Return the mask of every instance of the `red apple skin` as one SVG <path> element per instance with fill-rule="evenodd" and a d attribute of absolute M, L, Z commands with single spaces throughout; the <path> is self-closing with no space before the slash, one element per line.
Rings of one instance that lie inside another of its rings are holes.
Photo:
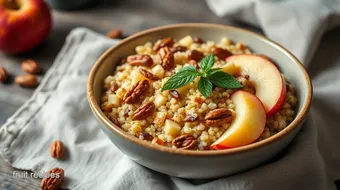
<path fill-rule="evenodd" d="M 282 79 L 282 90 L 279 98 L 276 103 L 266 114 L 267 117 L 270 117 L 274 115 L 278 112 L 284 103 L 286 94 L 286 85 L 285 80 L 281 75 Z M 276 64 L 274 64 L 272 60 L 267 56 L 263 54 L 250 55 L 246 55 L 242 54 L 244 55 L 234 55 L 226 58 L 225 61 L 228 62 L 232 59 L 233 56 L 255 56 L 259 57 L 268 61 L 273 65 L 274 65 L 277 70 L 281 73 L 279 69 Z"/>
<path fill-rule="evenodd" d="M 274 115 L 280 110 L 285 101 L 286 93 L 286 86 L 285 79 L 282 77 L 283 78 L 282 81 L 283 84 L 282 85 L 283 89 L 282 89 L 280 97 L 274 107 L 268 112 L 266 114 L 267 117 L 270 117 Z"/>
<path fill-rule="evenodd" d="M 4 0 L 0 0 L 0 50 L 9 53 L 21 53 L 26 52 L 34 48 L 40 44 L 48 35 L 50 31 L 52 26 L 52 22 L 50 10 L 47 4 L 42 0 L 21 0 L 21 7 L 17 10 L 12 10 L 5 7 L 3 5 Z"/>

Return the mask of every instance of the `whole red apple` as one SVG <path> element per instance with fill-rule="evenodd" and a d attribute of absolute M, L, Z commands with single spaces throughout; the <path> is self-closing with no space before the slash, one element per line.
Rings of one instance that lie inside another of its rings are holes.
<path fill-rule="evenodd" d="M 0 50 L 9 53 L 21 53 L 26 52 L 32 49 L 41 43 L 48 35 L 51 29 L 52 23 L 50 10 L 47 4 L 42 0 L 0 0 Z"/>

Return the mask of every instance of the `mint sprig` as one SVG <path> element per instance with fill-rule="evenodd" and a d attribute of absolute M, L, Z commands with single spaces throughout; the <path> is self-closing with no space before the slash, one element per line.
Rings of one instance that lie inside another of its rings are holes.
<path fill-rule="evenodd" d="M 199 64 L 201 70 L 197 70 L 194 66 L 187 66 L 183 68 L 175 74 L 165 83 L 161 89 L 161 91 L 177 89 L 186 85 L 193 81 L 196 77 L 200 77 L 198 84 L 198 90 L 203 96 L 208 97 L 212 91 L 213 84 L 219 87 L 224 88 L 239 88 L 243 87 L 234 77 L 225 72 L 221 71 L 221 68 L 212 68 L 215 62 L 214 55 L 210 54 L 203 59 Z"/>

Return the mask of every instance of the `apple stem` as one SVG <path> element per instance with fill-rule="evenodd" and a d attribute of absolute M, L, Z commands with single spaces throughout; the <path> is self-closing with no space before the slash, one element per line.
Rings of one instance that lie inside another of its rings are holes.
<path fill-rule="evenodd" d="M 18 10 L 19 8 L 18 4 L 17 4 L 16 0 L 5 0 L 3 3 L 5 7 L 9 9 Z"/>

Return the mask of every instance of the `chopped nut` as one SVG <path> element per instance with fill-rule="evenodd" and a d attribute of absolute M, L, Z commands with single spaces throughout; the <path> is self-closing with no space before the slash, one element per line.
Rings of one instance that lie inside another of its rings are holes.
<path fill-rule="evenodd" d="M 153 136 L 148 133 L 144 133 L 142 131 L 139 135 L 139 139 L 143 140 L 152 141 L 153 140 Z"/>
<path fill-rule="evenodd" d="M 162 63 L 160 63 L 162 67 L 166 70 L 167 70 L 171 69 L 174 65 L 174 59 L 173 52 L 172 54 L 168 47 L 165 47 L 161 48 L 158 52 L 159 57 L 160 55 L 161 62 Z"/>
<path fill-rule="evenodd" d="M 119 127 L 121 127 L 121 125 L 119 121 L 116 116 L 111 113 L 108 115 L 108 119 L 114 124 Z"/>
<path fill-rule="evenodd" d="M 173 54 L 177 52 L 184 52 L 188 49 L 184 46 L 178 46 L 174 47 L 171 47 L 170 50 Z"/>
<path fill-rule="evenodd" d="M 60 168 L 54 168 L 47 172 L 49 173 L 42 179 L 40 186 L 42 190 L 57 190 L 62 182 L 64 178 L 64 170 Z"/>
<path fill-rule="evenodd" d="M 151 80 L 155 80 L 153 81 L 158 80 L 160 79 L 155 75 L 148 71 L 144 69 L 141 69 L 139 70 L 142 75 L 147 78 Z"/>
<path fill-rule="evenodd" d="M 201 44 L 205 42 L 199 37 L 194 37 L 193 41 L 196 43 Z"/>
<path fill-rule="evenodd" d="M 178 100 L 180 100 L 180 98 L 181 98 L 179 93 L 175 90 L 170 90 L 169 92 L 172 97 Z"/>
<path fill-rule="evenodd" d="M 124 115 L 126 117 L 130 116 L 129 115 L 130 110 L 131 111 L 128 106 L 125 110 Z"/>
<path fill-rule="evenodd" d="M 198 62 L 202 59 L 203 59 L 204 55 L 203 53 L 197 50 L 193 50 L 189 52 L 188 57 L 189 60 L 194 60 Z"/>
<path fill-rule="evenodd" d="M 174 139 L 172 142 L 173 145 L 180 149 L 191 149 L 195 147 L 197 143 L 197 142 L 194 138 L 193 136 L 185 134 L 185 135 L 180 136 Z"/>
<path fill-rule="evenodd" d="M 211 111 L 205 116 L 206 124 L 210 126 L 218 126 L 224 123 L 228 123 L 232 121 L 233 120 L 233 116 L 232 112 L 228 109 L 220 108 L 222 109 L 216 109 Z"/>
<path fill-rule="evenodd" d="M 213 54 L 219 58 L 219 59 L 224 60 L 226 60 L 224 59 L 232 55 L 232 53 L 225 49 L 216 47 L 213 47 L 211 50 Z"/>
<path fill-rule="evenodd" d="M 133 117 L 134 120 L 140 120 L 145 119 L 153 114 L 155 110 L 155 104 L 152 102 L 148 102 L 144 104 L 135 111 Z"/>
<path fill-rule="evenodd" d="M 153 60 L 149 55 L 143 54 L 137 54 L 139 55 L 134 55 L 128 56 L 126 60 L 128 64 L 135 66 L 149 66 L 153 65 Z"/>
<path fill-rule="evenodd" d="M 111 92 L 117 92 L 115 91 L 119 89 L 119 85 L 115 82 L 114 81 L 111 85 L 111 89 L 110 87 Z"/>
<path fill-rule="evenodd" d="M 187 115 L 184 119 L 183 121 L 186 122 L 193 122 L 198 120 L 198 119 L 197 115 L 196 117 L 191 115 Z"/>
<path fill-rule="evenodd" d="M 148 81 L 149 80 L 143 79 L 145 80 L 141 80 L 131 87 L 124 96 L 123 99 L 124 102 L 129 104 L 134 103 L 138 101 L 140 96 L 145 92 L 147 91 L 150 85 Z"/>
<path fill-rule="evenodd" d="M 51 144 L 50 149 L 50 153 L 53 158 L 59 159 L 63 158 L 64 154 L 64 148 L 63 144 L 60 140 L 56 140 L 58 141 L 55 141 Z"/>
<path fill-rule="evenodd" d="M 169 37 L 165 38 L 160 41 L 153 46 L 153 50 L 156 52 L 160 50 L 161 48 L 166 47 L 172 47 L 174 43 L 174 42 L 173 38 Z"/>

